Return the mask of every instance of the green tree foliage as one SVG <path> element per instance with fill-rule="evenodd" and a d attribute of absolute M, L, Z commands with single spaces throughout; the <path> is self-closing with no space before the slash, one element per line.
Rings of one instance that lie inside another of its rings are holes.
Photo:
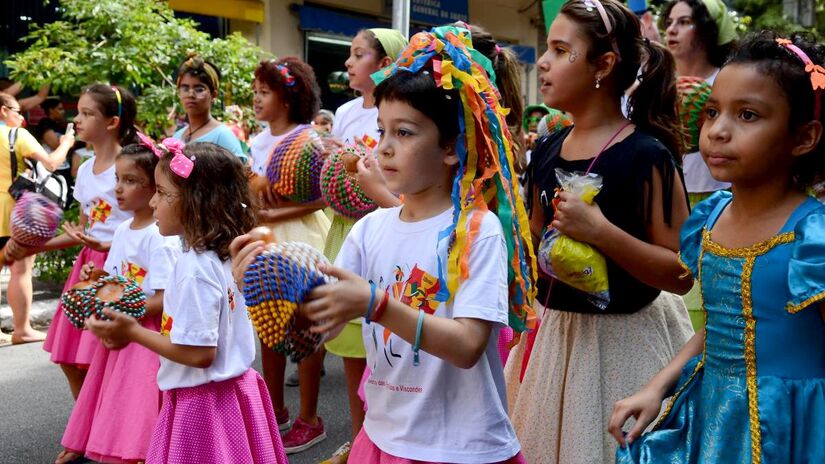
<path fill-rule="evenodd" d="M 177 66 L 186 58 L 188 51 L 195 51 L 220 68 L 223 75 L 221 93 L 215 105 L 235 103 L 248 107 L 252 102 L 251 82 L 254 69 L 264 52 L 237 33 L 222 39 L 213 39 L 196 28 L 196 23 L 188 19 L 176 18 L 165 0 L 60 0 L 63 20 L 33 28 L 23 40 L 30 44 L 26 50 L 12 56 L 6 61 L 11 77 L 31 88 L 38 88 L 45 83 L 51 83 L 54 93 L 76 94 L 86 85 L 97 82 L 116 83 L 127 87 L 139 96 L 138 120 L 144 130 L 158 137 L 170 123 L 168 115 L 177 102 L 174 77 Z"/>
<path fill-rule="evenodd" d="M 772 30 L 785 34 L 796 32 L 807 32 L 821 38 L 821 31 L 825 31 L 825 17 L 821 14 L 825 9 L 825 0 L 816 0 L 817 24 L 814 28 L 805 28 L 783 14 L 783 0 L 733 0 L 732 7 L 744 17 L 749 19 L 747 30 L 751 31 Z"/>

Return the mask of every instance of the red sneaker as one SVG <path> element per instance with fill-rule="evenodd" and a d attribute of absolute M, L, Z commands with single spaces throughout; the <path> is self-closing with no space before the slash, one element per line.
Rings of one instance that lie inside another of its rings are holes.
<path fill-rule="evenodd" d="M 326 439 L 326 436 L 322 419 L 318 416 L 317 421 L 317 425 L 313 426 L 299 418 L 296 418 L 290 430 L 283 437 L 283 443 L 286 454 L 294 454 L 305 450 Z"/>
<path fill-rule="evenodd" d="M 290 421 L 289 410 L 285 407 L 284 409 L 279 411 L 275 410 L 275 415 L 278 426 L 280 432 L 285 432 L 283 431 L 289 430 L 291 424 Z"/>

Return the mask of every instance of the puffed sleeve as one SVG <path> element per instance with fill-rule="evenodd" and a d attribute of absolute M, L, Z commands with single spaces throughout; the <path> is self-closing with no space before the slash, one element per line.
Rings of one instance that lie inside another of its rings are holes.
<path fill-rule="evenodd" d="M 825 206 L 820 206 L 809 213 L 795 225 L 795 237 L 792 254 L 789 265 L 788 281 L 791 299 L 786 306 L 787 311 L 794 313 L 798 312 L 825 298 Z"/>
<path fill-rule="evenodd" d="M 720 202 L 726 201 L 731 197 L 731 193 L 726 191 L 720 191 L 715 193 L 703 201 L 696 205 L 688 218 L 683 225 L 680 234 L 680 248 L 679 257 L 680 263 L 694 278 L 698 277 L 698 262 L 702 244 L 703 231 L 710 215 L 712 214 Z"/>

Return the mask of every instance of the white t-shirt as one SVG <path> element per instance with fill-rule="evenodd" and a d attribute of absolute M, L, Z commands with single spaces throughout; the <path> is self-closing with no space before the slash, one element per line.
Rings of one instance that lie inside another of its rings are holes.
<path fill-rule="evenodd" d="M 93 167 L 97 157 L 93 156 L 79 167 L 76 179 L 73 196 L 80 203 L 81 211 L 87 216 L 86 233 L 103 242 L 110 242 L 117 227 L 125 220 L 132 217 L 131 213 L 119 209 L 114 191 L 116 183 L 115 170 L 115 164 L 105 171 L 99 174 L 94 174 Z"/>
<path fill-rule="evenodd" d="M 729 188 L 731 184 L 715 180 L 711 175 L 709 169 L 701 155 L 698 151 L 684 155 L 683 160 L 683 170 L 687 192 L 694 193 L 706 193 Z M 718 69 L 706 79 L 707 83 L 712 86 L 719 71 Z"/>
<path fill-rule="evenodd" d="M 377 122 L 378 114 L 378 107 L 364 108 L 364 101 L 363 97 L 359 97 L 344 104 L 337 109 L 335 116 L 332 132 L 333 136 L 340 139 L 346 143 L 353 143 L 356 137 L 366 139 L 365 143 L 373 149 L 380 139 Z M 374 142 L 370 144 L 370 139 Z"/>
<path fill-rule="evenodd" d="M 225 380 L 239 376 L 250 368 L 255 356 L 255 335 L 242 295 L 238 290 L 232 278 L 230 261 L 222 262 L 214 251 L 199 253 L 191 249 L 182 253 L 174 269 L 170 283 L 164 294 L 164 310 L 161 325 L 161 334 L 169 336 L 172 344 L 209 347 L 218 347 L 215 359 L 209 368 L 196 368 L 177 363 L 161 357 L 158 375 L 158 385 L 160 390 L 189 387 Z"/>
<path fill-rule="evenodd" d="M 484 353 L 473 368 L 462 369 L 420 350 L 420 365 L 414 367 L 412 346 L 377 323 L 363 324 L 362 330 L 371 374 L 365 386 L 368 408 L 364 425 L 368 437 L 384 452 L 408 459 L 440 462 L 463 463 L 495 462 L 509 459 L 518 453 L 520 446 L 507 414 L 505 385 L 497 344 L 499 329 L 508 323 L 507 252 L 501 225 L 493 213 L 486 213 L 469 259 L 469 279 L 461 284 L 450 305 L 434 300 L 439 288 L 438 271 L 438 253 L 445 264 L 447 240 L 438 242 L 438 234 L 452 223 L 452 209 L 423 221 L 403 222 L 399 217 L 401 207 L 376 210 L 356 223 L 347 237 L 336 260 L 336 265 L 351 270 L 412 307 L 446 318 L 473 318 L 492 322 L 494 327 Z"/>
<path fill-rule="evenodd" d="M 251 168 L 254 173 L 262 176 L 266 176 L 266 170 L 270 156 L 274 148 L 278 143 L 295 130 L 302 126 L 300 125 L 292 130 L 280 135 L 272 135 L 268 127 L 251 139 L 250 144 Z"/>
<path fill-rule="evenodd" d="M 147 298 L 153 296 L 156 290 L 162 290 L 166 289 L 177 259 L 181 252 L 180 237 L 164 237 L 159 233 L 158 226 L 154 223 L 139 229 L 132 229 L 133 217 L 124 221 L 115 231 L 110 250 L 103 269 L 111 275 L 121 275 L 134 280 L 140 284 Z"/>

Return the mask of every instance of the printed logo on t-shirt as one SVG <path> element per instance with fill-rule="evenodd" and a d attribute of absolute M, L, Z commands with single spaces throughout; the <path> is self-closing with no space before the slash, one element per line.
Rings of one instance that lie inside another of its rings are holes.
<path fill-rule="evenodd" d="M 230 311 L 234 311 L 236 306 L 235 299 L 235 292 L 230 288 L 228 288 L 227 291 L 228 304 L 230 309 Z"/>
<path fill-rule="evenodd" d="M 143 268 L 136 264 L 123 260 L 121 263 L 121 275 L 135 281 L 141 286 L 147 273 L 147 270 Z"/>
<path fill-rule="evenodd" d="M 160 331 L 161 335 L 169 337 L 173 324 L 173 318 L 169 314 L 164 311 L 162 314 L 162 317 Z"/>
<path fill-rule="evenodd" d="M 434 314 L 440 303 L 435 299 L 440 289 L 439 279 L 414 265 L 407 278 L 401 266 L 395 266 L 394 276 L 395 282 L 385 288 L 393 298 L 417 310 L 423 310 L 428 314 Z M 392 332 L 384 327 L 382 337 L 384 356 L 389 366 L 393 366 L 393 360 L 402 357 L 394 350 Z M 376 352 L 378 349 L 378 338 L 373 325 L 372 332 L 372 338 Z M 383 288 L 383 280 L 377 285 Z"/>
<path fill-rule="evenodd" d="M 87 230 L 91 230 L 95 223 L 105 223 L 111 214 L 112 212 L 112 207 L 105 199 L 99 198 L 97 201 L 92 203 L 94 205 L 91 209 L 88 220 Z"/>

